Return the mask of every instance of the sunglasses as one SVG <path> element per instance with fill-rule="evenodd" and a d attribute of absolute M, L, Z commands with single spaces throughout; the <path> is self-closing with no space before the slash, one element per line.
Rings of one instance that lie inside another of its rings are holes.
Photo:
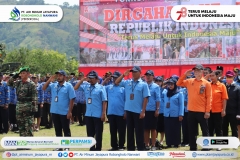
<path fill-rule="evenodd" d="M 175 83 L 169 83 L 166 85 L 171 86 L 175 85 L 173 84 Z"/>

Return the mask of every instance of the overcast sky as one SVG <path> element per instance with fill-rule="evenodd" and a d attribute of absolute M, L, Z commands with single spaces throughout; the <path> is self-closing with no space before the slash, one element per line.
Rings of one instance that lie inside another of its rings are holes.
<path fill-rule="evenodd" d="M 79 0 L 44 0 L 45 3 L 50 4 L 56 4 L 61 5 L 65 2 L 67 2 L 71 5 L 69 6 L 75 5 L 79 5 Z"/>

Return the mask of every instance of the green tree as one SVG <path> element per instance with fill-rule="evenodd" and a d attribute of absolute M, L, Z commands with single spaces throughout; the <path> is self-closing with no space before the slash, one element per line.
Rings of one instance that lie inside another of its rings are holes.
<path fill-rule="evenodd" d="M 56 51 L 51 50 L 35 49 L 31 50 L 24 48 L 20 48 L 20 49 L 9 52 L 6 56 L 4 63 L 17 62 L 22 64 L 22 66 L 29 66 L 31 69 L 31 73 L 37 73 L 43 74 L 50 73 L 54 73 L 58 70 L 62 69 L 69 73 L 72 72 L 76 72 L 78 69 L 78 61 L 74 58 L 67 58 L 66 54 L 63 54 Z"/>

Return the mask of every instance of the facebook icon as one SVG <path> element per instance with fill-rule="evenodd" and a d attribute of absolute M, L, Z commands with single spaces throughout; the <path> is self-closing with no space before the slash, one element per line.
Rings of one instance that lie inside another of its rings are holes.
<path fill-rule="evenodd" d="M 61 152 L 59 152 L 58 155 L 58 157 L 62 157 L 63 156 Z"/>

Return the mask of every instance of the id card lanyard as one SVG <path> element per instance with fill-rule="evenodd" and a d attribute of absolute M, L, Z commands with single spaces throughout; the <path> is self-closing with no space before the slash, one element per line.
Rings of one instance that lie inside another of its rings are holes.
<path fill-rule="evenodd" d="M 88 104 L 91 104 L 92 102 L 91 94 L 92 92 L 95 88 L 95 86 L 92 87 L 94 88 L 90 87 L 90 98 L 88 98 Z"/>
<path fill-rule="evenodd" d="M 55 98 L 55 102 L 58 102 L 58 94 L 61 89 L 63 86 L 63 84 L 59 89 L 59 87 L 58 85 L 57 92 L 57 96 Z"/>
<path fill-rule="evenodd" d="M 133 80 L 132 83 L 132 93 L 130 95 L 130 100 L 134 100 L 134 93 L 133 93 L 135 88 L 139 81 L 138 80 L 134 86 L 133 85 Z"/>

